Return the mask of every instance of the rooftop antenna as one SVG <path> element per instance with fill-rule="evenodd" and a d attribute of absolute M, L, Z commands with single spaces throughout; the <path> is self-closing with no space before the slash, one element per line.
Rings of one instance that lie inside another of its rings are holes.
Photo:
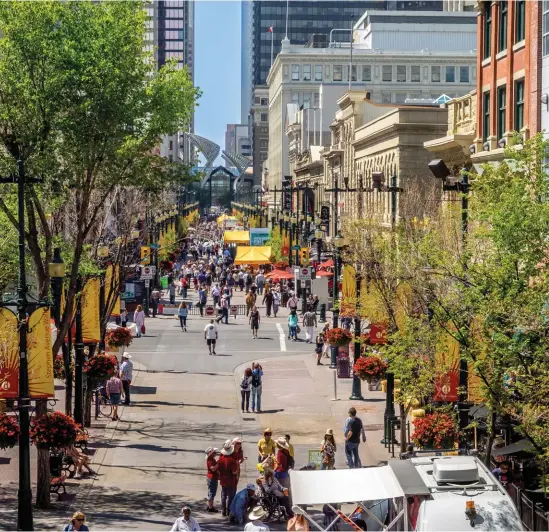
<path fill-rule="evenodd" d="M 350 46 L 350 57 L 349 74 L 348 72 L 349 80 L 348 79 L 349 83 L 348 89 L 350 93 L 352 89 L 352 78 L 353 56 L 353 51 L 354 29 L 354 18 L 351 14 L 351 32 L 350 37 L 351 35 Z"/>
<path fill-rule="evenodd" d="M 289 0 L 286 0 L 286 17 L 285 36 L 285 40 L 289 39 L 288 38 L 288 25 L 289 7 Z"/>

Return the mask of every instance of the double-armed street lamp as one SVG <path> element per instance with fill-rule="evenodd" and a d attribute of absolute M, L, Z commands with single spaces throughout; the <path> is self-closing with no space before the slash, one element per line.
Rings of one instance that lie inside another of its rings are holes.
<path fill-rule="evenodd" d="M 339 275 L 340 249 L 345 245 L 345 238 L 339 233 L 333 238 L 334 250 L 334 270 L 332 296 L 332 327 L 334 328 L 338 327 L 338 322 L 339 310 L 337 309 L 338 301 L 338 285 Z M 338 346 L 331 346 L 331 361 L 330 368 L 335 369 L 337 368 L 337 362 Z"/>

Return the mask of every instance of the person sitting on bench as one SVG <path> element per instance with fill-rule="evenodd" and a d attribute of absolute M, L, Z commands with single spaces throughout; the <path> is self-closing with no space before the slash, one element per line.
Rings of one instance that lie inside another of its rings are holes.
<path fill-rule="evenodd" d="M 81 478 L 82 472 L 82 467 L 86 468 L 89 474 L 95 474 L 95 471 L 89 466 L 90 460 L 89 456 L 80 451 L 73 445 L 68 448 L 67 453 L 73 460 L 75 464 L 76 469 L 76 473 L 74 478 Z"/>

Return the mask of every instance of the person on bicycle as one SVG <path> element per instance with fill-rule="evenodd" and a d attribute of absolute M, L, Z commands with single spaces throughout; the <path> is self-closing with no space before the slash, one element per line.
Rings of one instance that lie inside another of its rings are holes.
<path fill-rule="evenodd" d="M 280 505 L 285 508 L 287 517 L 290 518 L 294 516 L 291 506 L 288 494 L 289 493 L 288 489 L 283 487 L 280 483 L 274 476 L 273 470 L 268 468 L 264 470 L 264 476 L 257 479 L 260 492 L 266 495 L 272 495 L 276 497 Z"/>

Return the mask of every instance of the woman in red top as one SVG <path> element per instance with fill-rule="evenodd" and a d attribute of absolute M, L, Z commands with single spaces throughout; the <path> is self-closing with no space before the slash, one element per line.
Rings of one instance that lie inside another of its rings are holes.
<path fill-rule="evenodd" d="M 276 440 L 277 452 L 276 459 L 277 465 L 274 476 L 279 482 L 282 486 L 289 489 L 290 487 L 289 475 L 288 471 L 289 467 L 289 445 L 287 441 L 284 437 L 281 437 Z"/>
<path fill-rule="evenodd" d="M 213 505 L 217 490 L 219 477 L 217 460 L 216 459 L 217 448 L 209 447 L 206 451 L 207 479 L 208 492 L 207 497 L 207 512 L 219 512 Z"/>
<path fill-rule="evenodd" d="M 238 467 L 237 482 L 238 483 L 240 476 L 241 468 L 241 464 L 248 458 L 243 456 L 242 438 L 236 437 L 231 441 L 234 446 L 234 452 L 233 454 L 238 463 Z"/>

